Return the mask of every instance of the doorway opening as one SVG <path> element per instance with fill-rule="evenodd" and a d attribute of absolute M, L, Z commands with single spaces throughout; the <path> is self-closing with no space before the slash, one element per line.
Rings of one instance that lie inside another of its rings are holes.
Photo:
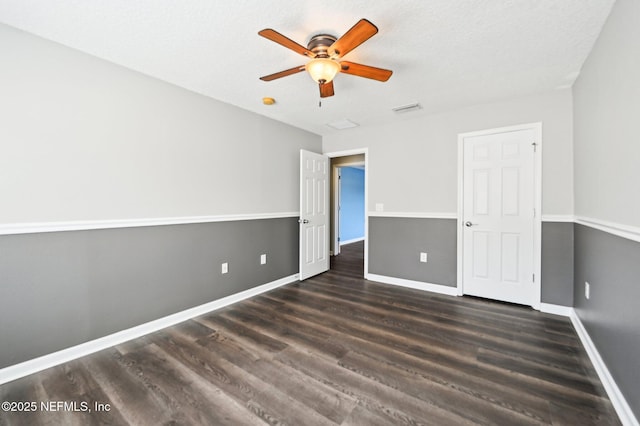
<path fill-rule="evenodd" d="M 330 214 L 330 252 L 332 265 L 343 261 L 348 262 L 352 265 L 360 265 L 353 273 L 365 278 L 367 270 L 367 248 L 368 218 L 366 212 L 368 195 L 367 184 L 366 149 L 362 150 L 331 153 L 326 154 L 330 159 L 331 176 L 330 189 L 330 201 L 331 205 Z"/>

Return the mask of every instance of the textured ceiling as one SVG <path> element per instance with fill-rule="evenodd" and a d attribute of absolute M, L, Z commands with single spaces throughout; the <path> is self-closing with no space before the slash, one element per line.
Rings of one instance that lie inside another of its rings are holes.
<path fill-rule="evenodd" d="M 340 131 L 329 128 L 326 123 L 347 119 L 364 126 L 544 91 L 570 87 L 592 47 L 615 0 L 325 0 L 316 2 L 295 0 L 0 0 L 0 22 L 4 23 L 205 95 L 322 135 Z M 304 57 L 257 35 L 260 29 L 272 28 L 304 46 L 313 34 L 326 33 L 340 36 L 361 18 L 367 18 L 379 28 L 379 33 L 347 55 L 345 60 L 394 70 L 392 78 L 384 83 L 344 74 L 338 75 L 334 82 L 336 95 L 323 101 L 320 109 L 318 88 L 305 72 L 270 82 L 259 81 L 260 76 L 305 64 Z M 402 115 L 391 112 L 392 107 L 419 102 L 424 109 Z M 266 106 L 260 102 L 264 96 L 275 97 L 276 105 Z"/>

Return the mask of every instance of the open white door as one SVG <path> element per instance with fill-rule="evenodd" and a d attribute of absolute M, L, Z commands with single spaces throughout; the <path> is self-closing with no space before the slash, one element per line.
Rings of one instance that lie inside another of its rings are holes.
<path fill-rule="evenodd" d="M 463 293 L 537 307 L 540 300 L 540 285 L 535 276 L 536 268 L 536 251 L 538 246 L 536 227 L 536 147 L 539 143 L 535 130 L 531 128 L 469 136 L 463 137 L 463 212 L 462 216 L 463 248 Z"/>
<path fill-rule="evenodd" d="M 328 270 L 329 266 L 329 180 L 329 157 L 301 149 L 300 162 L 300 214 L 299 279 L 303 280 Z"/>

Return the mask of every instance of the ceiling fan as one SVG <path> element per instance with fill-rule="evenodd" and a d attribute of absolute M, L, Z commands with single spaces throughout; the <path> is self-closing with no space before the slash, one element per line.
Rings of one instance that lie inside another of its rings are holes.
<path fill-rule="evenodd" d="M 312 37 L 306 48 L 272 29 L 265 29 L 257 33 L 264 37 L 311 59 L 307 64 L 261 77 L 262 81 L 270 81 L 301 72 L 306 70 L 319 85 L 321 98 L 334 96 L 333 78 L 340 72 L 385 82 L 391 77 L 393 71 L 341 60 L 341 58 L 374 35 L 378 32 L 378 28 L 366 19 L 361 19 L 340 38 L 325 34 L 319 34 Z"/>

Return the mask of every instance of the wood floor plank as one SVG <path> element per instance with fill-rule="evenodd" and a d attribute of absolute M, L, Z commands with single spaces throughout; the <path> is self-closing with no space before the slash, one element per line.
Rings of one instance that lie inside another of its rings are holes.
<path fill-rule="evenodd" d="M 188 424 L 207 424 L 236 425 L 240 424 L 255 425 L 264 423 L 257 417 L 253 415 L 242 405 L 205 379 L 201 375 L 190 369 L 154 344 L 150 344 L 143 350 L 128 355 L 127 357 L 135 363 L 137 369 L 149 380 L 153 381 L 153 386 L 161 388 L 170 399 L 170 405 L 175 407 L 188 418 Z"/>
<path fill-rule="evenodd" d="M 479 424 L 617 425 L 621 424 L 569 319 L 542 313 L 520 306 L 470 297 L 453 297 L 367 281 L 363 277 L 363 242 L 343 246 L 341 255 L 331 258 L 331 270 L 307 280 L 282 287 L 148 335 L 0 386 L 1 401 L 84 401 L 108 404 L 111 410 L 98 412 L 0 412 L 0 425 L 163 424 L 382 425 L 454 425 Z"/>
<path fill-rule="evenodd" d="M 216 313 L 197 318 L 195 320 L 214 329 L 222 329 L 227 331 L 227 333 L 239 337 L 244 341 L 269 352 L 277 352 L 285 349 L 287 345 L 278 340 L 245 326 L 241 323 L 224 316 L 224 309 Z"/>
<path fill-rule="evenodd" d="M 281 391 L 290 393 L 292 397 L 303 404 L 334 423 L 339 424 L 347 417 L 356 405 L 356 401 L 353 397 L 336 391 L 332 388 L 292 368 L 272 361 L 260 360 L 252 366 L 251 373 Z M 295 392 L 289 391 L 295 388 Z"/>
<path fill-rule="evenodd" d="M 193 341 L 211 336 L 216 331 L 200 322 L 192 320 L 188 320 L 179 324 L 171 328 L 172 332 L 179 334 L 184 337 L 190 338 Z"/>
<path fill-rule="evenodd" d="M 392 368 L 385 364 L 368 357 L 350 353 L 337 363 L 340 366 L 405 394 L 416 398 L 472 421 L 484 424 L 502 424 L 513 423 L 534 425 L 545 419 L 534 419 L 506 409 L 499 405 L 477 398 L 471 397 L 468 393 L 461 392 L 446 385 L 424 379 L 418 375 L 414 375 L 398 369 Z"/>
<path fill-rule="evenodd" d="M 228 395 L 241 404 L 245 404 L 250 400 L 255 397 L 256 393 L 260 391 L 256 384 L 251 382 L 251 377 L 247 376 L 243 376 L 241 371 L 234 364 L 230 363 L 213 351 L 200 345 L 192 346 L 185 344 L 178 339 L 158 340 L 155 344 L 168 354 L 177 360 L 185 366 L 198 374 L 204 379 L 214 386 L 222 390 Z"/>
<path fill-rule="evenodd" d="M 396 351 L 385 344 L 375 343 L 344 333 L 336 332 L 331 340 L 339 341 L 339 346 L 351 352 L 372 357 L 393 367 L 421 376 L 427 380 L 446 385 L 457 390 L 504 407 L 517 413 L 534 418 L 548 418 L 548 406 L 546 400 L 534 397 L 525 392 L 516 394 L 513 389 L 503 387 L 499 385 L 493 386 L 492 382 L 487 382 L 476 374 L 477 370 L 475 363 L 468 366 L 468 370 L 463 370 L 460 365 L 448 368 L 440 363 L 429 362 L 423 358 Z M 324 321 L 321 325 L 318 321 L 312 322 L 307 320 L 309 315 L 303 311 L 297 311 L 289 307 L 283 316 L 284 320 L 297 322 L 306 321 L 314 326 L 328 331 L 333 329 L 331 321 Z"/>
<path fill-rule="evenodd" d="M 547 321 L 539 321 L 526 325 L 515 323 L 508 317 L 491 315 L 495 313 L 488 310 L 479 313 L 469 310 L 465 310 L 462 316 L 460 306 L 451 306 L 450 301 L 442 301 L 440 296 L 431 296 L 418 299 L 409 297 L 405 299 L 398 297 L 382 297 L 370 290 L 355 290 L 350 287 L 345 292 L 345 286 L 340 283 L 317 279 L 309 284 L 317 294 L 327 294 L 329 298 L 353 301 L 361 306 L 372 307 L 378 307 L 392 312 L 396 311 L 400 313 L 405 312 L 423 319 L 429 319 L 440 324 L 450 324 L 454 326 L 463 326 L 472 330 L 478 330 L 487 329 L 491 335 L 503 335 L 507 338 L 515 336 L 519 338 L 545 342 L 556 342 L 560 340 L 565 344 L 557 347 L 579 346 L 579 341 L 569 322 L 552 320 L 551 327 Z M 552 327 L 557 332 L 551 333 Z"/>
<path fill-rule="evenodd" d="M 290 348 L 273 357 L 286 365 L 290 366 L 319 381 L 357 399 L 359 403 L 365 406 L 372 411 L 382 413 L 388 417 L 393 422 L 411 424 L 419 424 L 430 418 L 431 424 L 454 425 L 474 424 L 474 423 L 450 411 L 400 392 L 396 392 L 391 388 L 376 381 L 312 354 Z"/>
<path fill-rule="evenodd" d="M 47 393 L 47 402 L 55 403 L 59 402 L 68 403 L 68 407 L 55 412 L 49 411 L 49 416 L 59 424 L 71 425 L 106 424 L 122 424 L 124 419 L 116 408 L 111 409 L 111 402 L 92 377 L 91 373 L 82 362 L 76 360 L 63 365 L 57 366 L 51 369 L 51 374 L 41 382 Z M 95 411 L 95 403 L 109 404 L 109 411 Z M 54 405 L 57 411 L 58 406 Z"/>
<path fill-rule="evenodd" d="M 213 334 L 208 338 L 198 339 L 198 347 L 189 344 L 189 338 L 173 331 L 171 336 L 158 340 L 157 344 L 196 373 L 200 374 L 214 385 L 229 395 L 240 404 L 244 405 L 251 413 L 270 423 L 299 424 L 302 420 L 315 422 L 312 424 L 331 424 L 330 420 L 326 419 L 321 413 L 315 414 L 312 407 L 300 402 L 298 398 L 286 394 L 291 389 L 285 389 L 281 391 L 272 383 L 262 379 L 269 378 L 261 374 L 255 374 L 258 368 L 256 363 L 262 358 L 255 358 L 255 362 L 247 363 L 235 357 L 233 352 L 227 351 L 224 345 L 219 344 L 218 334 Z M 270 358 L 270 353 L 266 349 L 262 355 Z M 312 403 L 317 404 L 317 400 Z"/>
<path fill-rule="evenodd" d="M 388 370 L 392 372 L 399 371 L 422 378 L 427 381 L 444 386 L 477 399 L 496 405 L 513 412 L 518 416 L 541 420 L 549 419 L 547 400 L 531 395 L 528 391 L 522 392 L 521 388 L 516 390 L 488 381 L 476 374 L 470 372 L 448 367 L 417 357 L 388 349 L 379 345 L 357 342 L 349 353 L 349 357 L 362 357 L 371 358 L 387 366 Z"/>
<path fill-rule="evenodd" d="M 547 381 L 565 386 L 569 386 L 574 389 L 584 393 L 599 396 L 604 394 L 604 389 L 596 385 L 583 374 L 579 374 L 565 369 L 556 368 L 533 362 L 521 357 L 507 355 L 498 351 L 484 348 L 480 348 L 478 356 L 478 360 L 482 363 L 490 364 L 497 367 L 533 377 L 544 377 Z"/>
<path fill-rule="evenodd" d="M 475 347 L 491 348 L 531 359 L 551 365 L 560 365 L 567 369 L 576 368 L 581 372 L 581 368 L 576 366 L 575 357 L 577 350 L 559 343 L 533 337 L 530 333 L 522 334 L 510 332 L 506 333 L 483 326 L 461 324 L 454 321 L 444 321 L 440 318 L 424 313 L 403 309 L 385 309 L 384 305 L 368 302 L 366 307 L 362 307 L 362 303 L 343 299 L 333 303 L 335 296 L 326 296 L 327 309 L 338 312 L 342 306 L 347 312 L 351 312 L 355 306 L 373 316 L 365 320 L 377 322 L 392 329 L 402 328 L 412 332 L 438 338 L 445 344 L 454 341 L 471 344 Z M 381 319 L 375 316 L 385 314 Z"/>
<path fill-rule="evenodd" d="M 343 426 L 388 426 L 390 423 L 388 417 L 376 413 L 368 409 L 361 405 L 357 405 L 352 411 L 346 419 L 340 424 Z"/>
<path fill-rule="evenodd" d="M 384 344 L 378 344 L 343 333 L 336 333 L 331 339 L 340 340 L 340 346 L 350 350 L 350 353 L 361 351 L 369 356 L 377 354 L 386 361 L 393 360 L 399 365 L 407 366 L 412 361 L 419 362 L 422 366 L 426 362 L 423 358 L 411 356 L 401 352 L 395 351 Z M 460 388 L 459 382 L 466 383 L 473 377 L 468 374 L 463 374 L 459 364 L 447 370 L 441 363 L 435 364 L 430 373 L 429 380 L 448 384 Z M 468 393 L 474 395 L 482 395 L 482 389 L 484 382 L 477 380 L 470 382 L 469 387 L 475 387 L 477 390 L 467 390 Z M 296 321 L 303 321 L 303 317 L 309 317 L 304 312 L 298 313 L 290 309 L 287 318 L 295 318 L 295 315 L 301 315 Z M 327 330 L 332 330 L 331 323 L 324 322 L 324 326 L 316 323 L 316 327 L 323 327 Z M 508 398 L 512 391 L 508 391 L 498 395 L 503 399 Z M 441 373 L 444 371 L 450 374 L 440 375 L 445 377 L 438 380 L 433 374 Z M 477 368 L 473 362 L 469 367 L 471 371 Z M 486 395 L 485 400 L 491 400 L 491 396 Z M 525 413 L 529 411 L 522 408 L 521 412 Z M 527 403 L 531 404 L 530 399 Z"/>
<path fill-rule="evenodd" d="M 275 313 L 272 310 L 264 309 L 249 302 L 247 302 L 238 310 L 227 311 L 226 315 L 230 315 L 237 319 L 258 330 L 275 338 L 277 337 L 289 346 L 293 345 L 305 348 L 319 352 L 336 359 L 342 357 L 346 352 L 345 348 L 328 340 L 334 331 L 329 329 L 324 330 L 307 323 L 303 319 L 285 315 L 281 312 Z"/>
<path fill-rule="evenodd" d="M 38 404 L 49 399 L 41 382 L 53 372 L 51 368 L 38 373 L 12 381 L 9 385 L 0 386 L 0 402 L 34 402 Z M 19 411 L 16 407 L 16 411 L 4 411 L 0 412 L 0 425 L 33 426 L 47 426 L 55 424 L 55 419 L 50 416 L 43 416 L 38 407 L 36 410 L 23 410 Z"/>
<path fill-rule="evenodd" d="M 451 341 L 442 342 L 432 336 L 424 338 L 405 331 L 393 330 L 383 326 L 381 322 L 367 316 L 366 312 L 353 312 L 347 308 L 328 313 L 323 310 L 328 308 L 326 303 L 306 298 L 304 303 L 289 302 L 300 309 L 306 310 L 306 316 L 317 321 L 330 321 L 335 330 L 342 333 L 359 337 L 365 340 L 375 342 L 392 347 L 396 350 L 457 366 L 476 363 L 476 348 L 468 344 Z M 272 297 L 279 297 L 276 293 L 272 295 Z"/>
<path fill-rule="evenodd" d="M 430 346 L 423 345 L 419 346 L 409 344 L 388 334 L 372 331 L 372 326 L 364 326 L 360 323 L 355 327 L 348 316 L 341 320 L 331 324 L 336 330 L 350 336 L 355 336 L 363 340 L 388 346 L 394 350 L 408 354 L 418 358 L 427 360 L 440 366 L 457 370 L 460 374 L 476 376 L 482 379 L 489 377 L 501 385 L 510 385 L 510 391 L 519 394 L 522 387 L 527 387 L 533 394 L 545 399 L 553 399 L 553 396 L 558 389 L 550 383 L 526 376 L 514 374 L 510 371 L 502 369 L 492 369 L 482 368 L 476 361 L 476 351 L 465 357 L 454 348 L 444 350 L 438 346 L 438 342 Z M 308 298 L 305 303 L 299 304 L 298 308 L 305 311 L 305 316 L 319 322 L 326 321 L 333 322 L 336 316 L 327 316 L 325 312 L 313 303 L 309 303 Z M 569 399 L 575 403 L 589 403 L 595 401 L 590 395 L 586 395 L 573 389 L 566 389 L 568 394 L 559 398 Z M 273 293 L 268 297 L 278 297 L 281 292 L 277 294 Z M 298 303 L 290 302 L 291 306 Z M 315 312 L 320 309 L 320 313 Z"/>
<path fill-rule="evenodd" d="M 240 405 L 245 407 L 250 414 L 270 424 L 287 424 L 292 418 L 297 419 L 302 409 L 298 409 L 294 414 L 288 410 L 292 406 L 287 395 L 275 391 L 270 384 L 261 380 L 224 357 L 225 353 L 215 352 L 218 347 L 215 343 L 206 346 L 199 344 L 195 346 L 189 345 L 189 338 L 175 335 L 170 338 L 167 336 L 156 343 L 162 349 L 197 374 L 227 395 Z"/>
<path fill-rule="evenodd" d="M 569 406 L 551 401 L 549 402 L 552 421 L 553 425 L 590 425 L 609 426 L 620 425 L 616 414 L 611 406 L 605 403 L 596 407 L 592 405 L 585 407 L 578 407 L 574 405 Z"/>
<path fill-rule="evenodd" d="M 93 376 L 109 399 L 112 408 L 118 411 L 127 424 L 162 423 L 169 421 L 179 422 L 186 419 L 166 404 L 166 396 L 159 390 L 147 386 L 142 379 L 130 368 L 117 350 L 113 349 L 99 352 L 82 360 L 85 367 Z"/>

